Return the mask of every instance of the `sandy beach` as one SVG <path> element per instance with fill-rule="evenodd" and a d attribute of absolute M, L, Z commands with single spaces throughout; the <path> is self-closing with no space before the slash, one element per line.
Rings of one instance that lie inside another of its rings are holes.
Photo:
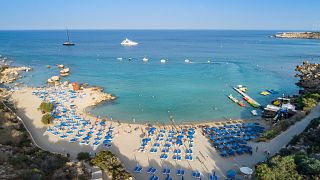
<path fill-rule="evenodd" d="M 262 143 L 248 142 L 253 147 L 259 146 L 259 150 L 251 155 L 244 155 L 227 158 L 222 157 L 217 150 L 213 148 L 208 139 L 202 133 L 201 126 L 217 126 L 216 122 L 201 124 L 190 126 L 195 128 L 193 155 L 194 159 L 190 161 L 183 160 L 179 161 L 174 161 L 171 157 L 165 160 L 160 159 L 160 152 L 154 154 L 148 152 L 149 146 L 146 152 L 138 152 L 141 143 L 141 139 L 147 131 L 148 125 L 120 123 L 107 120 L 106 126 L 112 125 L 114 129 L 111 151 L 117 155 L 124 164 L 125 168 L 137 179 L 149 179 L 145 172 L 150 166 L 157 168 L 156 176 L 163 177 L 161 172 L 164 167 L 169 167 L 174 172 L 180 167 L 186 170 L 185 178 L 191 178 L 191 172 L 196 170 L 200 171 L 203 177 L 207 178 L 209 173 L 215 171 L 219 178 L 225 178 L 226 171 L 230 169 L 239 170 L 239 167 L 246 166 L 252 168 L 256 163 L 265 159 L 264 151 L 269 150 L 273 155 L 291 139 L 288 133 L 283 133 L 273 140 L 267 143 Z M 101 144 L 96 147 L 69 142 L 70 138 L 62 139 L 47 132 L 47 126 L 41 122 L 42 113 L 37 109 L 42 101 L 37 96 L 33 95 L 35 88 L 23 88 L 12 93 L 12 98 L 16 104 L 17 113 L 23 120 L 26 127 L 30 132 L 37 145 L 46 150 L 59 153 L 68 153 L 74 160 L 79 152 L 88 152 L 95 153 L 106 148 Z M 93 123 L 100 120 L 84 111 L 85 109 L 98 103 L 103 101 L 102 99 L 106 100 L 105 94 L 90 89 L 86 89 L 77 93 L 81 96 L 74 99 L 73 103 L 77 106 L 78 113 L 88 119 Z M 315 110 L 303 120 L 287 130 L 296 129 L 296 131 L 302 131 L 303 127 L 308 124 L 302 121 L 309 121 L 319 113 Z M 132 172 L 137 164 L 143 167 L 143 171 L 141 174 Z M 153 126 L 159 129 L 169 129 L 173 127 L 168 125 L 166 126 Z M 179 178 L 173 172 L 173 179 Z M 96 128 L 93 133 L 98 133 Z M 186 147 L 182 147 L 183 151 L 186 150 Z M 239 120 L 233 122 L 243 122 Z"/>

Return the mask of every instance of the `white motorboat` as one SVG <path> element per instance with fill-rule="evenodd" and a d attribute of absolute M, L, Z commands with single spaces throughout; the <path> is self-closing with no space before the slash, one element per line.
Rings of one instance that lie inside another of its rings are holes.
<path fill-rule="evenodd" d="M 126 38 L 126 39 L 121 42 L 121 45 L 126 46 L 134 46 L 138 45 L 138 42 L 135 42 L 130 40 Z"/>
<path fill-rule="evenodd" d="M 191 63 L 191 60 L 187 59 L 185 59 L 185 63 Z"/>
<path fill-rule="evenodd" d="M 159 61 L 163 64 L 167 62 L 167 60 L 166 59 L 162 59 Z"/>
<path fill-rule="evenodd" d="M 117 60 L 121 60 L 120 61 L 124 59 L 122 57 L 118 57 Z"/>
<path fill-rule="evenodd" d="M 144 61 L 142 62 L 148 62 L 148 58 L 146 57 L 145 56 L 142 60 Z"/>
<path fill-rule="evenodd" d="M 257 116 L 258 114 L 256 110 L 252 110 L 251 112 L 253 116 Z"/>

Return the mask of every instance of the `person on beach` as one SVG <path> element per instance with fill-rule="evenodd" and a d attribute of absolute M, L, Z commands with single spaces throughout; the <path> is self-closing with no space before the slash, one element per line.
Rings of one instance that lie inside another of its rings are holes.
<path fill-rule="evenodd" d="M 256 146 L 256 153 L 258 150 L 258 146 Z"/>

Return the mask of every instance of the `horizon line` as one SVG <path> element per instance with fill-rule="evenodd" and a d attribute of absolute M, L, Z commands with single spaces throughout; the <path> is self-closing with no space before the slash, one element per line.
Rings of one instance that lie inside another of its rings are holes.
<path fill-rule="evenodd" d="M 315 30 L 305 29 L 240 29 L 218 28 L 157 28 L 131 28 L 68 28 L 68 30 L 80 30 L 78 31 L 87 30 L 98 30 L 105 31 L 109 30 L 111 31 L 115 30 L 114 31 L 120 30 L 118 31 L 132 31 L 137 30 L 137 31 L 141 30 L 150 31 L 154 31 L 161 30 L 166 31 L 184 30 L 188 31 L 192 30 L 203 31 L 217 31 L 221 30 L 228 31 L 304 31 L 319 32 Z M 0 31 L 55 31 L 66 30 L 66 28 L 42 28 L 44 29 L 38 28 L 27 28 L 17 29 L 11 28 L 9 29 L 0 29 Z"/>

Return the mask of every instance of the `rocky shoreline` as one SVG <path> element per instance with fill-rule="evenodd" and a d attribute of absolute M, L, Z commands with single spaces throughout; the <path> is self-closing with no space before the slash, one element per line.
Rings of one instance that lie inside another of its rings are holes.
<path fill-rule="evenodd" d="M 278 38 L 284 38 L 301 39 L 320 39 L 320 32 L 282 32 L 284 33 L 280 33 L 273 36 L 273 37 Z"/>
<path fill-rule="evenodd" d="M 304 89 L 300 92 L 302 93 L 306 93 L 311 92 L 320 91 L 320 64 L 318 63 L 311 63 L 307 61 L 304 61 L 302 65 L 297 65 L 295 70 L 297 71 L 296 77 L 299 77 L 299 82 L 296 84 L 300 87 Z"/>

